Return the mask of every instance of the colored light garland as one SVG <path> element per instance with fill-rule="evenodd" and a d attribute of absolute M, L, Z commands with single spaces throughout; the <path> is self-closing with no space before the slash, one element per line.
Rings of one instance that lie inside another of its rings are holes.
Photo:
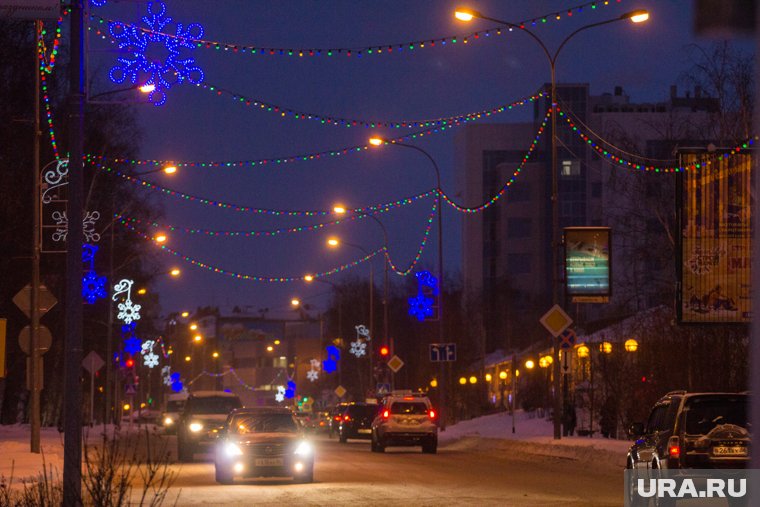
<path fill-rule="evenodd" d="M 668 174 L 679 173 L 691 170 L 697 170 L 709 167 L 716 158 L 727 158 L 753 146 L 756 136 L 749 139 L 733 147 L 729 152 L 717 154 L 714 157 L 702 162 L 697 162 L 682 166 L 657 166 L 637 163 L 616 155 L 610 151 L 601 147 L 587 134 L 582 131 L 572 120 L 569 115 L 565 113 L 556 105 L 559 116 L 565 120 L 571 130 L 578 136 L 603 159 L 609 160 L 615 167 L 631 169 L 648 172 Z"/>
<path fill-rule="evenodd" d="M 60 156 L 55 135 L 52 112 L 52 107 L 50 103 L 50 95 L 47 84 L 47 75 L 52 74 L 55 64 L 60 45 L 62 17 L 58 18 L 55 36 L 53 42 L 53 47 L 49 57 L 47 57 L 46 53 L 44 37 L 48 32 L 43 28 L 38 34 L 38 44 L 39 76 L 42 95 L 48 128 L 48 133 L 55 159 L 60 161 Z"/>
<path fill-rule="evenodd" d="M 551 114 L 550 110 L 544 118 L 527 152 L 523 157 L 520 164 L 509 179 L 504 184 L 498 192 L 486 202 L 478 206 L 470 207 L 463 206 L 456 203 L 451 198 L 441 191 L 441 197 L 451 206 L 457 211 L 465 213 L 478 213 L 497 203 L 506 193 L 506 192 L 520 174 L 538 146 L 538 142 L 545 131 L 548 120 Z"/>
<path fill-rule="evenodd" d="M 266 102 L 262 100 L 248 97 L 217 86 L 205 83 L 199 83 L 195 86 L 211 92 L 218 96 L 230 96 L 234 101 L 257 109 L 275 114 L 279 117 L 313 121 L 325 125 L 330 125 L 351 128 L 361 127 L 366 128 L 377 128 L 381 127 L 398 129 L 405 128 L 426 128 L 454 123 L 475 121 L 509 111 L 517 107 L 532 103 L 547 95 L 543 92 L 517 100 L 507 104 L 484 110 L 452 116 L 420 120 L 407 120 L 399 121 L 355 119 L 309 112 L 305 112 Z"/>
<path fill-rule="evenodd" d="M 435 216 L 437 212 L 441 212 L 438 210 L 439 204 L 439 199 L 436 195 L 427 222 L 421 242 L 414 257 L 406 269 L 401 269 L 395 264 L 394 264 L 386 247 L 382 248 L 390 269 L 400 276 L 407 276 L 414 268 L 420 260 L 427 243 Z"/>
<path fill-rule="evenodd" d="M 282 283 L 306 281 L 306 275 L 295 277 L 280 277 L 244 274 L 217 267 L 182 254 L 165 245 L 159 245 L 160 249 L 194 266 L 219 274 L 242 280 L 273 283 Z M 310 274 L 312 279 L 330 276 L 349 269 L 369 260 L 379 254 L 384 252 L 384 248 L 380 248 L 358 259 L 329 270 L 317 273 Z M 145 235 L 129 224 L 122 223 L 123 226 L 136 234 L 146 240 L 152 240 L 149 236 Z"/>
<path fill-rule="evenodd" d="M 193 44 L 197 47 L 250 55 L 287 56 L 299 58 L 325 56 L 342 56 L 360 58 L 369 56 L 409 52 L 425 48 L 444 47 L 448 45 L 465 44 L 495 35 L 500 36 L 504 31 L 511 32 L 513 28 L 494 27 L 461 35 L 456 35 L 404 42 L 355 47 L 315 48 L 278 48 L 236 44 L 168 34 L 159 32 L 153 32 L 142 27 L 91 15 L 90 18 L 98 25 L 118 23 L 153 36 L 176 38 L 182 43 Z M 516 22 L 513 24 L 521 29 L 546 25 L 551 21 L 558 21 L 589 10 L 594 10 L 598 7 L 621 3 L 622 0 L 598 0 L 577 5 L 569 8 Z M 96 27 L 96 33 L 102 36 L 102 31 Z"/>

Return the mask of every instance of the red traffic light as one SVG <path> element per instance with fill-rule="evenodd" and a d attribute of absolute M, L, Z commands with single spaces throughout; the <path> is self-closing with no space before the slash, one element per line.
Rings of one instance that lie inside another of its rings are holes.
<path fill-rule="evenodd" d="M 382 357 L 385 357 L 389 355 L 389 348 L 386 346 L 381 346 L 379 352 Z"/>
<path fill-rule="evenodd" d="M 129 358 L 125 360 L 125 366 L 128 368 L 133 368 L 135 363 L 134 360 L 135 359 Z"/>

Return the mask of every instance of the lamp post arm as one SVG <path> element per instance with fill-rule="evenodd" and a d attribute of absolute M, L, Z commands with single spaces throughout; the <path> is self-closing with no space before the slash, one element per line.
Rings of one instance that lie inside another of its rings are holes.
<path fill-rule="evenodd" d="M 487 16 L 481 13 L 477 13 L 477 17 L 484 20 L 490 21 L 507 26 L 513 28 L 517 29 L 525 33 L 531 37 L 537 42 L 544 52 L 550 62 L 552 62 L 552 56 L 548 49 L 542 40 L 536 35 L 531 31 L 517 24 L 503 20 Z"/>
<path fill-rule="evenodd" d="M 436 178 L 437 192 L 439 195 L 442 191 L 441 184 L 440 171 L 438 166 L 436 162 L 433 158 L 428 152 L 421 148 L 417 146 L 409 144 L 401 143 L 395 142 L 397 143 L 391 143 L 397 146 L 400 146 L 413 149 L 423 154 L 431 163 L 434 169 L 436 174 Z"/>

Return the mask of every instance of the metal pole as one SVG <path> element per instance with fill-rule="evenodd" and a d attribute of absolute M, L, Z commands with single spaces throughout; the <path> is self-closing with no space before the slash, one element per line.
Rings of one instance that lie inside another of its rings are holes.
<path fill-rule="evenodd" d="M 74 0 L 70 6 L 71 12 L 69 118 L 70 137 L 68 215 L 65 314 L 66 319 L 64 375 L 64 466 L 63 503 L 65 507 L 82 505 L 81 485 L 82 449 L 82 390 L 80 381 L 82 364 L 83 309 L 81 299 L 81 289 L 83 269 L 82 260 L 83 151 L 84 137 L 84 80 L 83 76 L 84 36 L 84 21 L 82 0 Z"/>
<path fill-rule="evenodd" d="M 512 384 L 511 403 L 510 402 L 511 409 L 512 434 L 516 433 L 515 426 L 515 411 L 516 389 L 516 370 L 517 372 L 516 363 L 516 355 L 513 354 L 512 359 L 512 369 L 511 373 L 512 379 Z"/>
<path fill-rule="evenodd" d="M 115 390 L 117 383 L 113 381 L 113 335 L 114 317 L 113 302 L 108 300 L 108 316 L 106 336 L 105 402 L 104 425 L 110 422 L 120 424 L 116 416 L 118 412 L 116 408 L 119 404 L 119 397 L 113 390 Z M 109 274 L 112 279 L 114 278 L 114 223 L 112 222 L 110 226 L 109 267 Z M 112 192 L 111 206 L 112 214 L 115 214 L 115 192 Z M 112 391 L 114 395 L 113 400 L 114 407 L 112 409 Z"/>
<path fill-rule="evenodd" d="M 33 151 L 33 205 L 32 260 L 32 275 L 30 303 L 30 351 L 31 355 L 29 363 L 30 415 L 31 434 L 30 439 L 30 449 L 32 453 L 40 454 L 40 386 L 38 381 L 40 365 L 39 332 L 40 325 L 39 298 L 40 272 L 40 217 L 41 213 L 40 186 L 40 80 L 39 71 L 38 48 L 35 44 L 34 59 L 35 91 Z M 41 20 L 35 20 L 35 41 L 38 42 L 41 36 L 42 24 Z"/>
<path fill-rule="evenodd" d="M 374 392 L 374 380 L 373 363 L 374 347 L 371 340 L 375 338 L 374 327 L 374 276 L 373 278 L 374 267 L 371 259 L 369 263 L 370 267 L 369 286 L 370 290 L 369 299 L 370 314 L 369 319 L 370 340 L 367 352 L 369 367 L 368 386 L 368 390 Z"/>
<path fill-rule="evenodd" d="M 552 261 L 552 300 L 554 305 L 559 304 L 558 248 L 559 244 L 558 236 L 559 228 L 557 154 L 556 119 L 556 106 L 557 102 L 556 89 L 555 59 L 550 59 L 551 75 L 551 184 L 552 224 L 551 239 Z M 560 374 L 560 352 L 559 341 L 554 339 L 554 369 L 554 398 L 553 421 L 554 439 L 561 439 L 561 411 L 562 413 Z"/>
<path fill-rule="evenodd" d="M 760 330 L 757 317 L 760 313 L 760 298 L 757 294 L 757 289 L 760 285 L 760 238 L 760 228 L 755 226 L 752 233 L 751 244 L 753 253 L 751 260 L 751 287 L 755 287 L 755 295 L 751 299 L 751 313 L 754 317 L 751 322 L 750 335 L 750 358 L 749 369 L 750 373 L 749 384 L 750 391 L 755 395 L 750 397 L 750 414 L 749 418 L 756 426 L 760 420 L 760 402 L 757 397 L 760 392 Z M 751 450 L 751 468 L 760 468 L 760 445 L 752 445 Z M 760 110 L 755 107 L 753 120 L 755 131 L 760 125 Z M 760 203 L 755 199 L 751 212 L 752 220 L 759 216 L 758 212 Z M 755 177 L 753 184 L 754 195 L 759 195 L 760 187 L 760 178 Z M 752 157 L 752 168 L 753 174 L 757 174 L 758 166 L 758 157 Z M 760 93 L 760 82 L 756 69 L 755 74 L 755 91 Z M 751 495 L 752 503 L 757 503 L 758 493 L 754 491 Z M 760 63 L 760 55 L 757 55 L 755 69 L 760 68 L 757 64 Z M 755 32 L 755 40 L 760 42 L 760 32 Z M 760 10 L 758 10 L 756 22 L 760 22 Z"/>
<path fill-rule="evenodd" d="M 90 427 L 92 427 L 94 423 L 94 388 L 95 370 L 93 367 L 90 372 Z"/>

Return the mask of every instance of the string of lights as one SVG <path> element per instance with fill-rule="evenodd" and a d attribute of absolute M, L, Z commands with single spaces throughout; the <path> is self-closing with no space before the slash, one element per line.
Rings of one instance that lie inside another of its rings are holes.
<path fill-rule="evenodd" d="M 240 386 L 248 390 L 252 391 L 258 389 L 255 387 L 250 385 L 243 380 L 235 370 L 234 368 L 230 367 L 224 372 L 219 373 L 215 373 L 209 372 L 205 370 L 199 374 L 187 383 L 187 386 L 189 386 L 202 377 L 207 376 L 214 378 L 218 378 L 223 377 L 230 374 L 236 379 Z M 279 374 L 267 385 L 272 385 L 279 378 L 280 374 Z"/>
<path fill-rule="evenodd" d="M 441 191 L 441 197 L 451 206 L 457 211 L 465 213 L 478 213 L 497 203 L 506 193 L 506 192 L 520 174 L 536 149 L 539 141 L 545 131 L 548 120 L 551 114 L 551 109 L 544 118 L 533 140 L 530 147 L 522 159 L 520 163 L 511 176 L 494 196 L 479 206 L 469 207 L 463 206 L 455 202 L 447 195 Z"/>
<path fill-rule="evenodd" d="M 48 134 L 55 159 L 60 161 L 60 156 L 53 123 L 52 107 L 50 101 L 50 95 L 47 82 L 47 76 L 52 74 L 55 64 L 60 45 L 62 16 L 58 21 L 52 49 L 48 57 L 44 38 L 47 32 L 44 28 L 38 35 L 38 44 L 39 76 L 41 88 L 41 93 L 43 101 L 48 129 Z"/>
<path fill-rule="evenodd" d="M 371 214 L 363 213 L 361 214 L 352 214 L 346 218 L 333 220 L 310 225 L 259 231 L 243 230 L 215 230 L 195 228 L 164 224 L 153 221 L 144 221 L 140 219 L 119 214 L 114 214 L 115 219 L 124 221 L 135 224 L 144 228 L 150 227 L 171 232 L 181 232 L 192 235 L 204 235 L 214 237 L 266 237 L 277 236 L 282 234 L 306 232 L 320 230 L 327 227 L 366 218 Z M 392 206 L 378 209 L 375 214 L 380 214 L 385 213 L 399 206 Z M 433 194 L 436 191 L 432 190 L 427 195 Z"/>
<path fill-rule="evenodd" d="M 102 164 L 106 163 L 131 165 L 137 167 L 160 167 L 170 163 L 179 168 L 233 168 L 263 166 L 271 165 L 276 167 L 293 162 L 318 160 L 331 157 L 338 157 L 353 153 L 363 152 L 369 150 L 370 146 L 365 144 L 318 152 L 274 158 L 238 161 L 180 161 L 153 159 L 144 160 L 121 158 L 111 158 L 100 155 L 85 154 L 85 162 L 92 164 Z M 418 131 L 387 141 L 391 142 L 407 142 L 443 132 L 454 127 L 462 126 L 463 122 L 455 122 L 450 124 Z"/>
<path fill-rule="evenodd" d="M 611 160 L 617 167 L 626 168 L 649 172 L 670 174 L 705 168 L 710 166 L 716 158 L 728 157 L 752 146 L 757 137 L 751 138 L 734 147 L 726 153 L 720 153 L 706 160 L 682 166 L 660 166 L 641 164 L 616 155 L 600 146 L 577 126 L 570 117 L 560 110 L 558 106 L 557 107 L 560 118 L 564 118 L 571 130 L 575 133 L 590 147 L 601 157 Z"/>
<path fill-rule="evenodd" d="M 306 281 L 306 275 L 291 277 L 279 276 L 281 277 L 246 274 L 224 269 L 198 260 L 192 257 L 184 255 L 164 244 L 157 246 L 163 251 L 196 267 L 237 279 L 256 282 L 279 283 L 297 282 Z M 380 248 L 358 259 L 326 271 L 308 274 L 312 279 L 330 276 L 349 269 L 369 260 L 379 254 L 384 252 L 384 248 Z M 147 241 L 152 241 L 151 237 L 139 231 L 133 226 L 127 223 L 120 221 L 116 221 L 126 228 Z"/>
<path fill-rule="evenodd" d="M 199 88 L 211 92 L 217 96 L 230 96 L 233 101 L 274 114 L 281 118 L 288 118 L 314 121 L 321 124 L 352 128 L 358 127 L 371 128 L 377 128 L 381 127 L 398 129 L 405 128 L 427 128 L 433 126 L 440 126 L 454 123 L 475 121 L 508 111 L 520 106 L 532 103 L 546 95 L 542 92 L 507 104 L 484 110 L 452 116 L 420 120 L 406 120 L 398 121 L 354 119 L 301 111 L 267 102 L 259 99 L 247 97 L 241 94 L 213 85 L 202 82 L 194 84 Z"/>
<path fill-rule="evenodd" d="M 384 247 L 384 254 L 390 268 L 397 274 L 401 276 L 406 276 L 411 273 L 419 261 L 427 244 L 434 218 L 439 210 L 439 197 L 436 195 L 429 215 L 427 221 L 422 239 L 414 257 L 406 269 L 400 269 L 391 259 L 387 246 Z"/>
<path fill-rule="evenodd" d="M 361 58 L 365 56 L 375 56 L 408 52 L 427 48 L 444 47 L 460 43 L 466 45 L 471 42 L 502 35 L 513 31 L 512 27 L 497 26 L 465 34 L 414 40 L 400 43 L 386 43 L 369 46 L 322 48 L 286 47 L 269 47 L 246 44 L 236 44 L 199 38 L 183 37 L 167 33 L 155 32 L 137 25 L 105 18 L 92 14 L 89 18 L 95 22 L 91 27 L 95 34 L 106 39 L 111 35 L 103 27 L 113 26 L 174 39 L 184 44 L 195 44 L 197 48 L 204 48 L 242 54 L 277 56 L 302 57 L 339 56 Z M 520 28 L 544 26 L 585 12 L 594 11 L 599 7 L 620 4 L 622 0 L 598 0 L 581 4 L 565 9 L 515 22 L 515 26 Z"/>

